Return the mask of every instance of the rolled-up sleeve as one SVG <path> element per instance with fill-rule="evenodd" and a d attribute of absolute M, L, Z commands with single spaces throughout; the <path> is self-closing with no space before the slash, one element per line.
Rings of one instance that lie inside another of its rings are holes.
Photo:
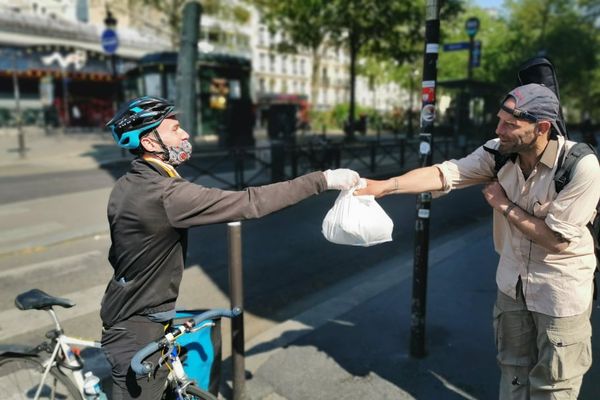
<path fill-rule="evenodd" d="M 600 169 L 596 156 L 592 154 L 581 158 L 572 174 L 573 178 L 561 191 L 550 205 L 548 213 L 545 218 L 545 222 L 549 228 L 555 232 L 559 233 L 562 237 L 571 242 L 577 241 L 585 232 L 587 223 L 594 217 L 600 196 Z"/>
<path fill-rule="evenodd" d="M 459 189 L 489 181 L 494 178 L 494 157 L 486 151 L 481 146 L 467 156 L 457 160 L 453 159 L 435 165 L 440 171 L 442 175 L 443 190 L 432 193 L 434 197 L 438 197 L 455 189 Z M 493 140 L 484 145 L 493 148 L 497 147 Z"/>

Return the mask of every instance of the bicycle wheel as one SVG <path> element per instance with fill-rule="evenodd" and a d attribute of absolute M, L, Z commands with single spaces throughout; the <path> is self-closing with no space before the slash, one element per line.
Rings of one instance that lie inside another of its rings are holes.
<path fill-rule="evenodd" d="M 39 359 L 31 357 L 9 357 L 0 357 L 0 392 L 4 399 L 16 400 L 21 399 L 33 399 L 39 387 L 44 370 L 43 366 Z M 74 399 L 81 400 L 82 398 L 76 386 L 71 382 L 69 378 L 55 367 L 52 367 L 49 372 L 42 387 L 40 394 L 39 399 L 59 400 L 66 399 Z"/>
<path fill-rule="evenodd" d="M 205 391 L 194 385 L 189 385 L 186 389 L 186 394 L 184 398 L 187 400 L 217 400 L 217 397 L 216 397 L 210 393 Z"/>

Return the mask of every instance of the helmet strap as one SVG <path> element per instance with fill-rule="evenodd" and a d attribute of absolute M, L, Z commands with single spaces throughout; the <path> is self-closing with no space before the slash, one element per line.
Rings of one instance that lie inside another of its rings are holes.
<path fill-rule="evenodd" d="M 168 149 L 160 137 L 159 133 L 155 128 L 151 133 L 152 135 L 153 133 L 156 138 L 157 143 L 158 142 L 162 149 L 162 151 L 153 151 L 149 153 L 155 154 L 161 157 L 164 162 L 165 160 L 165 162 L 169 160 L 169 153 Z"/>

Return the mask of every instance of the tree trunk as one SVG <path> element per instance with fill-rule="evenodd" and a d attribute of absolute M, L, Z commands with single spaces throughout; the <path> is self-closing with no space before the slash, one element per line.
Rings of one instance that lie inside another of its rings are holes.
<path fill-rule="evenodd" d="M 358 41 L 355 34 L 351 33 L 349 38 L 350 42 L 350 97 L 349 112 L 347 124 L 345 127 L 346 140 L 353 141 L 355 136 L 354 134 L 355 128 L 355 94 L 356 72 L 356 65 L 359 46 Z"/>
<path fill-rule="evenodd" d="M 319 47 L 315 47 L 317 48 L 312 48 L 312 61 L 311 84 L 311 109 L 314 110 L 318 104 L 319 74 L 320 67 L 321 63 L 321 55 L 319 52 Z M 312 127 L 316 129 L 320 127 Z"/>

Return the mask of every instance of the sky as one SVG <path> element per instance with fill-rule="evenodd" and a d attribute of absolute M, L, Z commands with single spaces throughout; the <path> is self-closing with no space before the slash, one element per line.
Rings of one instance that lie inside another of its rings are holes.
<path fill-rule="evenodd" d="M 473 2 L 474 4 L 484 8 L 491 7 L 499 8 L 502 4 L 503 0 L 474 0 Z"/>

